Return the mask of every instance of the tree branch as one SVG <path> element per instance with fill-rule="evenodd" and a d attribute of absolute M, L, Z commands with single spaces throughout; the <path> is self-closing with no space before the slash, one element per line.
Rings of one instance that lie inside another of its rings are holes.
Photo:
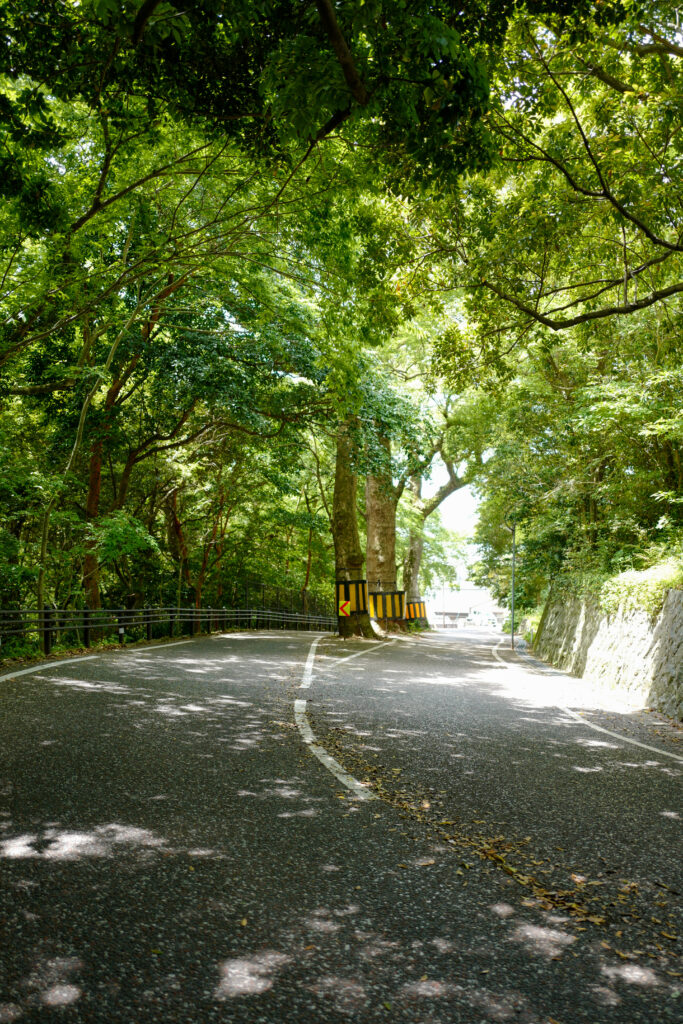
<path fill-rule="evenodd" d="M 614 316 L 625 315 L 647 308 L 675 294 L 683 292 L 683 282 L 676 284 L 664 289 L 654 291 L 646 298 L 617 306 L 613 306 L 587 312 L 568 319 L 555 320 L 537 311 L 515 297 L 506 293 L 498 286 L 489 281 L 485 281 L 480 285 L 487 288 L 508 304 L 512 305 L 534 320 L 555 331 L 564 330 L 582 323 Z"/>
<path fill-rule="evenodd" d="M 355 66 L 353 56 L 339 27 L 333 5 L 330 0 L 316 0 L 316 4 L 321 21 L 344 75 L 347 84 L 355 100 L 362 106 L 366 106 L 370 98 L 369 94 Z"/>
<path fill-rule="evenodd" d="M 578 58 L 592 76 L 597 78 L 609 87 L 622 94 L 637 91 L 635 87 L 622 81 L 604 70 L 599 65 L 584 61 L 580 57 Z"/>
<path fill-rule="evenodd" d="M 435 494 L 430 498 L 424 501 L 422 515 L 423 520 L 429 517 L 440 505 L 446 498 L 467 484 L 467 480 L 458 477 L 453 463 L 444 458 L 443 460 L 449 474 L 449 480 L 441 486 Z"/>
<path fill-rule="evenodd" d="M 132 36 L 132 43 L 134 47 L 137 47 L 142 38 L 147 25 L 156 8 L 161 4 L 162 0 L 145 0 L 138 12 L 134 20 Z"/>

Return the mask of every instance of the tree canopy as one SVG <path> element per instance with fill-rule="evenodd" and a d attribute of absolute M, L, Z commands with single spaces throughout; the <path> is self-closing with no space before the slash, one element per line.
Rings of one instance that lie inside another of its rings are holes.
<path fill-rule="evenodd" d="M 568 4 L 562 0 L 443 2 L 209 0 L 190 6 L 151 0 L 0 2 L 0 446 L 0 603 L 5 606 L 231 602 L 248 581 L 326 599 L 339 561 L 335 491 L 342 437 L 351 498 L 345 499 L 362 547 L 368 522 L 385 505 L 397 581 L 414 590 L 451 577 L 449 539 L 438 526 L 438 504 L 460 487 L 472 483 L 482 496 L 478 576 L 505 601 L 509 590 L 509 519 L 520 525 L 522 606 L 536 606 L 559 579 L 587 579 L 666 557 L 681 548 L 680 296 L 681 292 L 681 48 L 674 6 L 642 2 Z M 437 463 L 447 484 L 429 483 Z"/>

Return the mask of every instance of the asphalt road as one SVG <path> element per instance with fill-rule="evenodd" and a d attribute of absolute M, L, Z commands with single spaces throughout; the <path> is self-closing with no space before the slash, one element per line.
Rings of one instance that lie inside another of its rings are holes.
<path fill-rule="evenodd" d="M 385 643 L 340 640 L 303 633 L 228 634 L 144 650 L 132 649 L 37 668 L 0 684 L 0 1024 L 11 1021 L 110 1022 L 281 1022 L 392 1021 L 448 1024 L 517 1021 L 529 1024 L 665 1024 L 682 1019 L 683 993 L 680 958 L 681 908 L 680 780 L 683 756 L 678 731 L 657 716 L 631 712 L 500 648 L 493 632 L 459 631 Z M 313 756 L 307 728 L 340 769 Z M 351 789 L 329 769 L 345 770 L 368 789 Z"/>

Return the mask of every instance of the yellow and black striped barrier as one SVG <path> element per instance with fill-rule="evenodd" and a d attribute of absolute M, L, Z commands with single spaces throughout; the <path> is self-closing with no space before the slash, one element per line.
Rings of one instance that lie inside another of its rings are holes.
<path fill-rule="evenodd" d="M 341 617 L 348 617 L 353 614 L 364 613 L 368 611 L 367 590 L 367 580 L 336 580 L 336 594 L 337 614 Z"/>
<path fill-rule="evenodd" d="M 377 620 L 386 619 L 405 619 L 405 591 L 395 591 L 393 592 L 387 592 L 369 593 L 368 597 L 369 611 L 370 617 Z"/>
<path fill-rule="evenodd" d="M 408 601 L 406 608 L 406 618 L 408 621 L 421 620 L 427 620 L 425 603 L 422 599 L 415 601 Z"/>

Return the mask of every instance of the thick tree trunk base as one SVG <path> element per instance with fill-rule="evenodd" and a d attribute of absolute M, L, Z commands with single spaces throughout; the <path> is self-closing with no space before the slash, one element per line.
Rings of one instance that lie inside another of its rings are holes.
<path fill-rule="evenodd" d="M 338 622 L 338 630 L 340 638 L 347 638 L 358 636 L 369 638 L 376 638 L 369 616 L 366 612 L 361 613 L 353 613 L 349 616 L 340 616 Z"/>
<path fill-rule="evenodd" d="M 381 629 L 388 633 L 396 633 L 407 632 L 409 623 L 406 619 L 389 619 L 381 618 L 376 621 Z"/>

